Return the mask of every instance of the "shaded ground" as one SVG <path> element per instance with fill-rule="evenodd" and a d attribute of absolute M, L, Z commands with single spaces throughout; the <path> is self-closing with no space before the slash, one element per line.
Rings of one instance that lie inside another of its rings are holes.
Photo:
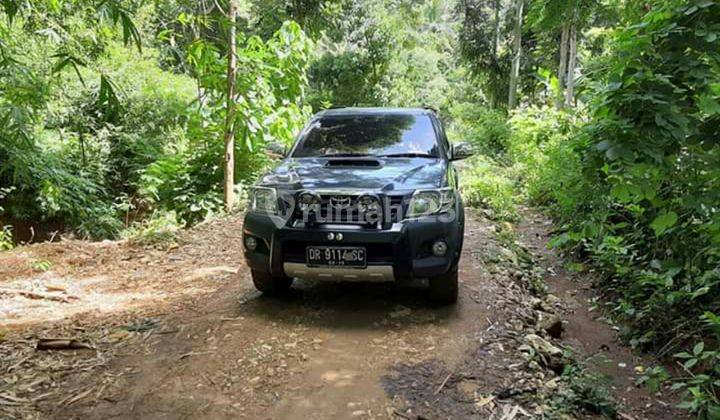
<path fill-rule="evenodd" d="M 523 418 L 558 412 L 559 397 L 571 388 L 558 373 L 573 362 L 564 355 L 549 354 L 569 343 L 586 356 L 608 347 L 607 362 L 594 366 L 609 375 L 616 399 L 626 399 L 620 411 L 625 418 L 677 418 L 677 414 L 644 391 L 631 386 L 638 359 L 616 343 L 613 328 L 590 317 L 584 295 L 568 276 L 558 271 L 557 263 L 543 247 L 549 225 L 533 214 L 519 229 L 522 241 L 549 261 L 539 264 L 503 230 L 472 210 L 468 215 L 465 249 L 460 268 L 460 302 L 452 307 L 433 307 L 425 300 L 422 282 L 397 288 L 390 285 L 298 282 L 287 297 L 269 300 L 253 290 L 247 269 L 241 262 L 239 217 L 219 220 L 182 234 L 178 246 L 168 250 L 154 250 L 120 242 L 93 244 L 75 241 L 31 246 L 0 255 L 0 289 L 25 290 L 62 297 L 65 302 L 10 294 L 0 295 L 0 322 L 8 327 L 0 351 L 0 417 L 111 418 L 468 418 Z M 40 351 L 33 349 L 38 337 L 73 337 L 94 347 L 90 350 Z M 565 341 L 554 341 L 538 324 L 548 315 L 567 317 Z M 551 300 L 538 291 L 544 278 L 560 298 Z"/>

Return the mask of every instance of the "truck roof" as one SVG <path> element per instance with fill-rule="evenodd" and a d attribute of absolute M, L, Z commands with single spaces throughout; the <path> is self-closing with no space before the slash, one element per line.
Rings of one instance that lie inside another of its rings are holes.
<path fill-rule="evenodd" d="M 396 115 L 400 114 L 413 115 L 431 115 L 435 112 L 429 108 L 403 108 L 381 107 L 344 107 L 342 108 L 333 108 L 321 111 L 314 115 L 319 116 L 345 116 L 368 115 Z"/>

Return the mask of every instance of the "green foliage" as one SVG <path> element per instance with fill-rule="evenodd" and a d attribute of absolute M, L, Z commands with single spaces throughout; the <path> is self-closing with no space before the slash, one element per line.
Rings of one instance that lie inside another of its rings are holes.
<path fill-rule="evenodd" d="M 13 248 L 14 244 L 12 232 L 12 227 L 7 225 L 0 224 L 0 251 L 8 250 Z M 7 188 L 0 188 L 0 203 L 4 200 L 7 194 L 12 191 L 12 188 L 5 187 Z M 0 205 L 0 215 L 5 210 Z"/>
<path fill-rule="evenodd" d="M 3 226 L 0 230 L 0 251 L 9 250 L 13 248 L 14 246 L 13 238 L 12 234 L 12 230 L 10 226 Z"/>
<path fill-rule="evenodd" d="M 50 220 L 61 220 L 84 236 L 105 237 L 114 235 L 122 224 L 114 215 L 113 199 L 108 192 L 101 168 L 94 165 L 84 140 L 87 129 L 79 131 L 79 125 L 95 131 L 99 126 L 88 127 L 88 121 L 111 121 L 118 112 L 118 92 L 110 77 L 88 62 L 99 57 L 99 52 L 113 41 L 113 32 L 117 22 L 132 38 L 130 11 L 118 2 L 38 2 L 32 5 L 11 1 L 2 3 L 7 19 L 0 19 L 0 31 L 3 35 L 0 51 L 3 58 L 0 74 L 0 113 L 3 123 L 0 129 L 0 182 L 13 188 L 5 197 L 2 211 L 10 221 L 42 222 Z M 75 83 L 82 86 L 78 89 L 84 96 L 84 102 L 74 109 L 65 102 L 74 91 Z M 100 73 L 99 84 L 86 83 L 89 74 Z M 82 152 L 78 154 L 72 143 L 76 144 L 79 135 Z M 73 79 L 66 78 L 64 74 L 72 70 Z M 58 111 L 66 112 L 64 119 Z M 51 66 L 51 58 L 58 60 Z M 72 159 L 81 154 L 83 159 Z M 62 35 L 57 32 L 62 27 Z"/>
<path fill-rule="evenodd" d="M 524 192 L 529 200 L 535 204 L 546 205 L 551 203 L 561 209 L 571 208 L 577 197 L 584 193 L 578 181 L 581 163 L 573 148 L 573 138 L 576 121 L 574 115 L 546 106 L 542 107 L 532 107 L 513 113 L 508 123 L 511 131 L 507 152 L 508 159 L 516 165 L 516 170 L 523 180 Z"/>
<path fill-rule="evenodd" d="M 502 127 L 490 113 L 470 108 L 477 117 L 459 107 L 457 122 L 470 121 L 468 129 L 459 130 L 481 140 L 476 142 L 484 153 L 501 156 L 501 162 L 513 169 L 482 174 L 487 180 L 497 173 L 514 173 L 525 198 L 543 206 L 559 220 L 563 231 L 552 240 L 553 245 L 569 250 L 606 275 L 599 285 L 612 302 L 612 314 L 623 324 L 630 343 L 637 348 L 662 351 L 661 357 L 677 352 L 672 359 L 680 360 L 688 376 L 673 378 L 662 368 L 651 369 L 640 381 L 657 389 L 665 382 L 674 381 L 674 388 L 686 390 L 687 400 L 681 406 L 704 418 L 715 418 L 718 413 L 720 318 L 720 274 L 717 269 L 720 260 L 720 146 L 717 142 L 720 124 L 720 4 L 701 0 L 689 2 L 654 2 L 646 11 L 627 13 L 627 27 L 614 33 L 610 50 L 591 63 L 599 72 L 590 92 L 595 97 L 585 110 L 558 111 L 546 106 L 530 106 L 513 112 L 507 123 L 509 135 L 497 136 L 485 126 Z M 549 90 L 553 91 L 553 75 L 540 72 Z M 532 24 L 553 26 L 550 21 L 537 20 Z M 469 189 L 480 191 L 488 187 L 481 183 Z M 558 4 L 544 1 L 544 7 Z M 545 18 L 555 18 L 545 10 Z"/>
<path fill-rule="evenodd" d="M 561 375 L 557 392 L 553 396 L 550 402 L 550 409 L 549 413 L 550 418 L 562 417 L 573 414 L 579 411 L 608 418 L 617 418 L 616 404 L 605 386 L 606 379 L 578 364 L 568 364 Z"/>
<path fill-rule="evenodd" d="M 307 100 L 315 110 L 335 106 L 399 106 L 404 107 L 431 106 L 444 112 L 448 111 L 453 98 L 462 88 L 459 83 L 466 78 L 465 71 L 457 66 L 452 47 L 456 37 L 456 18 L 452 12 L 452 5 L 438 0 L 385 2 L 374 0 L 348 1 L 337 28 L 325 37 L 320 39 L 317 58 L 311 63 L 309 71 L 310 89 Z"/>
<path fill-rule="evenodd" d="M 342 11 L 343 1 L 334 0 L 255 0 L 251 2 L 249 17 L 253 31 L 265 39 L 271 37 L 285 21 L 295 21 L 300 25 L 305 33 L 315 39 L 327 31 L 331 31 L 340 24 L 339 19 Z"/>
<path fill-rule="evenodd" d="M 710 419 L 716 418 L 720 413 L 720 401 L 716 393 L 716 388 L 720 382 L 717 378 L 720 362 L 720 350 L 706 349 L 704 341 L 700 341 L 695 344 L 690 352 L 680 352 L 673 356 L 680 360 L 683 368 L 690 376 L 676 381 L 673 385 L 672 389 L 685 389 L 689 398 L 679 406 L 694 412 L 698 412 Z M 711 318 L 705 317 L 707 321 L 713 318 L 712 323 L 718 322 L 714 314 L 708 313 Z M 714 340 L 720 339 L 720 335 L 715 335 Z M 697 374 L 693 373 L 698 371 L 702 373 Z"/>
<path fill-rule="evenodd" d="M 332 35 L 320 39 L 318 55 L 309 68 L 310 92 L 308 99 L 313 108 L 317 110 L 331 106 L 350 106 L 375 105 L 383 102 L 379 84 L 387 72 L 396 41 L 395 37 L 400 31 L 394 31 L 383 3 L 374 1 L 349 1 L 343 11 L 338 26 Z"/>
<path fill-rule="evenodd" d="M 307 80 L 306 71 L 312 44 L 295 22 L 286 22 L 270 40 L 264 41 L 255 35 L 241 41 L 237 53 L 238 67 L 243 70 L 238 72 L 236 83 L 238 95 L 235 99 L 237 139 L 249 152 L 269 141 L 289 142 L 307 117 L 310 110 L 301 105 Z M 225 66 L 226 59 L 212 42 L 200 39 L 188 46 L 188 60 L 198 77 L 200 87 L 211 99 L 204 109 L 204 122 L 210 130 L 216 130 L 223 124 L 225 115 L 223 102 L 226 86 Z"/>
<path fill-rule="evenodd" d="M 313 89 L 309 99 L 314 109 L 320 109 L 330 106 L 353 106 L 372 105 L 379 102 L 377 95 L 380 69 L 385 66 L 385 54 L 351 50 L 326 53 L 313 63 L 309 71 L 310 78 L 313 82 Z M 389 42 L 385 40 L 377 43 L 386 46 Z M 380 63 L 373 63 L 371 59 L 380 60 Z M 375 48 L 374 44 L 367 48 Z"/>
<path fill-rule="evenodd" d="M 642 19 L 642 25 L 632 26 L 618 35 L 615 59 L 609 62 L 611 71 L 592 108 L 592 119 L 585 132 L 587 147 L 584 151 L 586 166 L 585 176 L 593 184 L 596 194 L 607 197 L 612 206 L 591 206 L 589 220 L 582 227 L 599 226 L 588 230 L 587 247 L 602 252 L 608 238 L 617 238 L 617 252 L 601 262 L 613 272 L 622 273 L 623 277 L 613 277 L 609 286 L 620 294 L 624 309 L 623 317 L 634 324 L 640 332 L 655 331 L 656 335 L 647 344 L 662 344 L 671 337 L 665 336 L 680 315 L 696 322 L 704 310 L 716 311 L 720 293 L 718 272 L 718 243 L 713 235 L 719 221 L 716 215 L 720 194 L 718 163 L 720 151 L 716 142 L 720 113 L 703 105 L 720 99 L 720 89 L 711 81 L 720 78 L 720 40 L 710 34 L 719 24 L 720 6 L 715 3 L 698 1 L 682 6 L 662 2 Z"/>
<path fill-rule="evenodd" d="M 137 222 L 122 232 L 122 236 L 127 239 L 131 243 L 143 246 L 166 247 L 175 243 L 181 226 L 178 222 L 177 216 L 171 212 L 156 212 L 141 222 Z"/>
<path fill-rule="evenodd" d="M 308 117 L 309 109 L 302 104 L 306 82 L 306 69 L 312 44 L 295 23 L 288 22 L 270 39 L 264 42 L 258 37 L 249 37 L 240 43 L 237 52 L 239 67 L 243 70 L 238 73 L 236 108 L 236 181 L 249 184 L 270 162 L 263 149 L 270 141 L 289 145 Z M 138 194 L 151 207 L 175 212 L 184 223 L 192 224 L 222 211 L 222 169 L 219 164 L 225 150 L 221 140 L 225 119 L 224 93 L 226 80 L 224 71 L 226 59 L 213 43 L 203 40 L 197 40 L 189 46 L 188 62 L 192 65 L 208 102 L 200 107 L 197 114 L 189 115 L 185 133 L 180 133 L 172 148 L 139 171 Z"/>
<path fill-rule="evenodd" d="M 509 169 L 498 164 L 490 158 L 480 155 L 471 158 L 464 163 L 460 178 L 461 182 L 461 191 L 464 200 L 464 204 L 468 206 L 485 208 L 491 211 L 494 218 L 501 220 L 516 220 L 518 215 L 515 200 L 515 187 L 512 174 Z"/>
<path fill-rule="evenodd" d="M 172 139 L 167 133 L 183 125 L 188 104 L 195 96 L 191 80 L 177 76 L 165 74 L 153 64 L 152 55 L 143 57 L 116 44 L 106 46 L 106 55 L 91 65 L 104 74 L 99 85 L 84 82 L 68 69 L 37 76 L 39 81 L 46 77 L 47 96 L 29 103 L 20 111 L 31 117 L 19 120 L 17 111 L 14 118 L 28 124 L 11 126 L 5 133 L 6 141 L 0 143 L 0 156 L 6 160 L 0 175 L 6 184 L 15 187 L 6 198 L 5 213 L 13 220 L 37 221 L 60 220 L 83 236 L 99 238 L 116 236 L 123 224 L 118 214 L 118 202 L 113 195 L 132 194 L 139 179 L 139 171 L 158 156 Z M 111 79 L 124 86 L 123 113 L 108 113 L 106 104 L 96 98 L 114 97 L 103 84 Z M 34 107 L 47 107 L 46 113 L 34 115 Z M 5 92 L 25 87 L 12 85 Z M 81 74 L 92 70 L 80 70 Z"/>
<path fill-rule="evenodd" d="M 35 260 L 30 263 L 33 270 L 39 271 L 41 272 L 45 272 L 51 269 L 53 265 L 52 262 L 45 260 Z"/>
<path fill-rule="evenodd" d="M 717 382 L 720 378 L 717 361 L 718 337 L 702 339 L 713 332 L 712 315 L 720 310 L 720 275 L 717 270 L 720 257 L 718 204 L 720 200 L 720 148 L 717 143 L 720 120 L 720 19 L 720 4 L 701 0 L 688 2 L 655 1 L 645 12 L 631 15 L 626 28 L 616 32 L 611 50 L 596 64 L 604 69 L 593 89 L 594 98 L 586 116 L 533 107 L 514 113 L 509 122 L 512 132 L 507 153 L 524 180 L 525 192 L 532 201 L 546 205 L 564 225 L 564 232 L 553 241 L 555 245 L 569 249 L 601 268 L 607 277 L 599 284 L 614 301 L 613 314 L 627 325 L 631 344 L 646 349 L 676 349 L 686 343 L 702 343 L 678 354 L 689 376 L 675 384 L 687 390 L 688 402 L 682 406 L 708 419 L 718 412 Z"/>
<path fill-rule="evenodd" d="M 452 106 L 451 111 L 453 118 L 452 130 L 455 138 L 472 144 L 477 152 L 503 159 L 508 149 L 511 131 L 507 121 L 507 115 L 502 111 L 467 102 L 461 102 Z"/>
<path fill-rule="evenodd" d="M 636 382 L 637 385 L 644 385 L 648 387 L 651 391 L 655 392 L 659 392 L 663 384 L 670 379 L 670 375 L 664 367 L 660 366 L 655 366 L 647 371 L 641 376 L 640 376 Z"/>
<path fill-rule="evenodd" d="M 155 44 L 148 33 L 153 31 L 154 17 L 162 18 L 151 4 L 136 9 L 130 2 L 85 2 L 65 1 L 57 8 L 39 4 L 27 9 L 21 2 L 9 20 L 0 19 L 0 58 L 0 140 L 0 185 L 12 187 L 2 200 L 0 212 L 8 222 L 38 225 L 52 222 L 90 238 L 116 237 L 124 227 L 158 209 L 176 212 L 182 223 L 195 223 L 221 210 L 221 190 L 222 128 L 224 124 L 225 51 L 224 44 L 188 35 L 181 74 L 166 71 L 159 64 L 167 61 L 165 42 L 176 34 L 166 32 Z M 267 142 L 289 143 L 307 118 L 309 109 L 302 103 L 307 82 L 305 73 L 312 46 L 297 24 L 287 22 L 268 41 L 252 36 L 242 38 L 238 47 L 240 71 L 238 75 L 236 173 L 240 182 L 249 182 L 270 162 L 262 149 Z M 227 23 L 221 20 L 204 22 L 218 32 Z M 68 33 L 61 36 L 52 35 L 58 22 Z M 173 16 L 175 27 L 189 20 Z M 145 47 L 140 49 L 140 38 L 145 38 Z M 156 5 L 165 12 L 168 4 Z M 45 12 L 45 21 L 37 18 Z"/>
<path fill-rule="evenodd" d="M 510 37 L 507 36 L 512 18 L 512 13 L 508 13 L 509 2 L 497 0 L 464 0 L 457 3 L 458 12 L 462 17 L 462 27 L 459 33 L 459 50 L 461 58 L 466 63 L 481 86 L 487 104 L 494 108 L 507 105 L 507 96 L 511 63 Z"/>
<path fill-rule="evenodd" d="M 709 0 L 582 2 L 575 0 L 535 0 L 529 3 L 523 31 L 520 77 L 521 106 L 508 117 L 502 109 L 507 96 L 513 21 L 510 0 L 417 1 L 343 0 L 252 0 L 241 3 L 238 21 L 236 118 L 235 183 L 240 190 L 273 162 L 263 150 L 271 143 L 290 144 L 313 108 L 358 105 L 389 106 L 434 106 L 448 123 L 453 141 L 470 141 L 482 155 L 462 162 L 461 189 L 467 205 L 485 208 L 500 220 L 515 221 L 519 197 L 543 207 L 557 219 L 562 229 L 552 242 L 579 257 L 569 268 L 603 272 L 600 284 L 633 347 L 658 351 L 683 365 L 687 377 L 670 379 L 662 368 L 652 369 L 641 380 L 653 388 L 671 380 L 689 396 L 684 406 L 702 418 L 718 417 L 720 314 L 720 37 L 720 4 Z M 104 0 L 2 1 L 0 8 L 0 250 L 13 247 L 13 231 L 4 224 L 58 225 L 91 239 L 124 236 L 143 244 L 172 244 L 179 227 L 202 221 L 222 211 L 222 136 L 227 112 L 225 99 L 228 23 L 223 2 Z M 576 82 L 579 109 L 559 111 L 547 106 L 560 100 L 565 80 L 557 75 L 560 33 L 571 21 L 578 30 Z M 586 403 L 587 410 L 612 416 L 612 409 L 580 368 L 567 372 L 558 410 Z"/>

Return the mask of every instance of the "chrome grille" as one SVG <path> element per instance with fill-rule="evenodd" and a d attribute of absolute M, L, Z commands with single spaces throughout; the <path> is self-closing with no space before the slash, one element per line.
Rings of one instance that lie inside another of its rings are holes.
<path fill-rule="evenodd" d="M 358 224 L 363 225 L 376 223 L 369 223 L 363 214 L 361 214 L 358 208 L 358 200 L 361 195 L 355 194 L 320 194 L 321 202 L 319 209 L 319 213 L 310 221 L 314 223 L 351 224 Z M 400 215 L 406 210 L 407 202 L 404 196 L 379 196 L 382 209 L 382 214 L 380 220 L 383 223 L 393 223 L 400 221 Z M 300 210 L 296 210 L 294 217 L 297 220 L 302 220 L 304 216 Z M 385 220 L 388 216 L 390 220 Z"/>

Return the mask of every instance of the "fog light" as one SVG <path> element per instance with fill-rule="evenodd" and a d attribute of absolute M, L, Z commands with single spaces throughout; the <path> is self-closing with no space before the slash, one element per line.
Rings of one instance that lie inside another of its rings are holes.
<path fill-rule="evenodd" d="M 432 244 L 432 253 L 436 256 L 440 257 L 445 255 L 447 251 L 447 245 L 445 241 L 439 240 Z"/>
<path fill-rule="evenodd" d="M 256 239 L 254 237 L 250 236 L 246 236 L 244 241 L 245 245 L 248 250 L 253 251 L 256 249 L 258 244 Z"/>

